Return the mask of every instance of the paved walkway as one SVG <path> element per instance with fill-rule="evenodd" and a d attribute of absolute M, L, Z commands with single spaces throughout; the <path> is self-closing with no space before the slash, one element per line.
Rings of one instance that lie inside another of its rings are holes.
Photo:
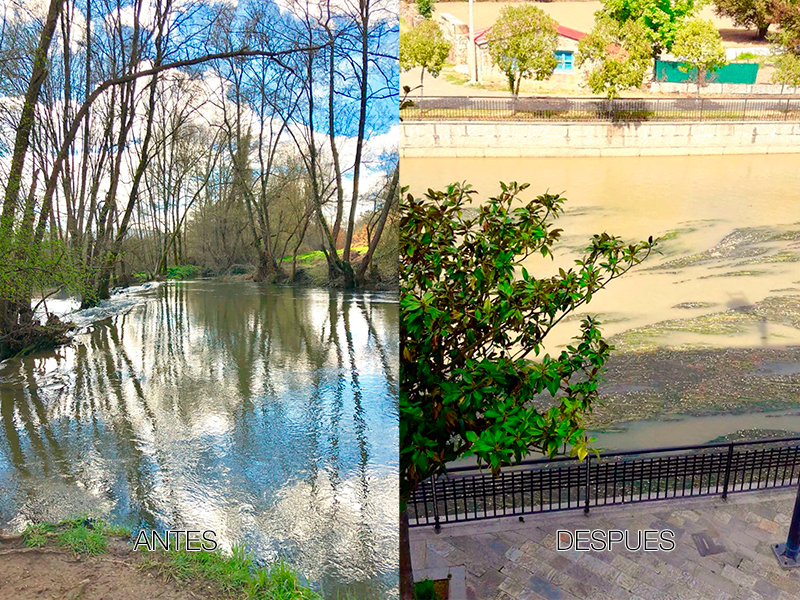
<path fill-rule="evenodd" d="M 800 570 L 781 570 L 769 544 L 785 541 L 796 491 L 790 489 L 764 491 L 731 495 L 727 502 L 715 497 L 659 502 L 595 509 L 587 518 L 579 511 L 526 517 L 523 524 L 516 517 L 445 526 L 437 536 L 431 527 L 411 529 L 412 560 L 416 578 L 444 571 L 465 582 L 455 585 L 461 596 L 453 600 L 623 599 L 684 600 L 795 600 L 800 598 Z M 671 529 L 675 534 L 675 549 L 671 552 L 630 552 L 618 546 L 613 552 L 556 552 L 556 532 L 560 529 L 620 529 L 634 531 L 641 529 Z M 722 546 L 725 550 L 702 557 L 691 534 L 705 533 L 715 546 Z"/>

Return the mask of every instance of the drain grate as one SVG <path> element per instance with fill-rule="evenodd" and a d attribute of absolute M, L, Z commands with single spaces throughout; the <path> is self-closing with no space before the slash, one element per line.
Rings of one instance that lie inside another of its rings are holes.
<path fill-rule="evenodd" d="M 692 534 L 694 541 L 700 555 L 701 556 L 707 556 L 725 552 L 725 548 L 721 544 L 717 544 L 711 536 L 709 532 L 704 531 Z"/>

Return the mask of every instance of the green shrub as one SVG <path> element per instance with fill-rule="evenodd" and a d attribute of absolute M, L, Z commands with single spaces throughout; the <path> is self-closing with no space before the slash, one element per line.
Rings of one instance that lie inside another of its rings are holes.
<path fill-rule="evenodd" d="M 418 0 L 416 1 L 418 13 L 423 16 L 427 19 L 431 19 L 432 15 L 434 0 Z"/>
<path fill-rule="evenodd" d="M 415 600 L 441 600 L 441 599 L 435 588 L 435 581 L 428 579 L 414 583 L 414 596 Z"/>
<path fill-rule="evenodd" d="M 247 274 L 253 271 L 254 269 L 253 265 L 241 264 L 233 264 L 229 269 L 229 273 L 233 275 L 238 275 Z"/>
<path fill-rule="evenodd" d="M 166 279 L 171 280 L 181 280 L 192 279 L 198 277 L 200 273 L 200 268 L 194 265 L 179 265 L 175 266 L 167 267 L 167 272 Z"/>

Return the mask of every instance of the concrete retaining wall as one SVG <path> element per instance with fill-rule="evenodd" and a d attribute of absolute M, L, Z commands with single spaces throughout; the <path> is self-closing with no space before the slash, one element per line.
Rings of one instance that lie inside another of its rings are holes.
<path fill-rule="evenodd" d="M 747 84 L 719 83 L 710 83 L 700 88 L 701 96 L 714 95 L 730 96 L 735 95 L 757 96 L 762 95 L 778 95 L 795 96 L 800 94 L 800 87 L 786 85 L 765 83 Z M 688 95 L 695 95 L 697 91 L 696 82 L 675 83 L 654 81 L 650 83 L 648 88 L 651 93 L 684 93 Z"/>
<path fill-rule="evenodd" d="M 800 153 L 800 122 L 727 122 L 681 123 L 660 122 L 624 123 L 551 123 L 495 122 L 468 123 L 462 122 L 403 122 L 401 126 L 400 157 L 534 157 L 741 154 Z"/>

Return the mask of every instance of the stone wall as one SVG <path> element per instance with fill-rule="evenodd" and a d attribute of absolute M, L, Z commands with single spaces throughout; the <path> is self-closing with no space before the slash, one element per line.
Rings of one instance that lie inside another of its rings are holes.
<path fill-rule="evenodd" d="M 709 122 L 565 123 L 483 122 L 479 123 L 443 122 L 405 122 L 401 124 L 400 157 L 531 157 L 741 154 L 800 153 L 800 122 Z"/>
<path fill-rule="evenodd" d="M 467 60 L 469 33 L 469 29 L 468 25 L 452 15 L 448 13 L 443 13 L 435 12 L 433 18 L 438 23 L 444 38 L 451 43 L 451 49 L 448 57 L 448 61 L 454 64 L 466 64 Z"/>

